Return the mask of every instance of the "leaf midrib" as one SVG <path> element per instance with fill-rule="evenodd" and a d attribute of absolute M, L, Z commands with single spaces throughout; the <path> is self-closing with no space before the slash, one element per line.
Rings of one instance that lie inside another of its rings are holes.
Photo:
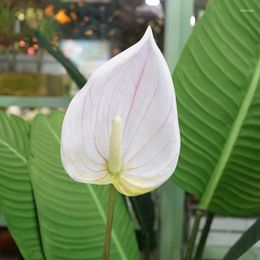
<path fill-rule="evenodd" d="M 20 153 L 11 146 L 5 141 L 1 139 L 0 140 L 0 144 L 4 145 L 6 147 L 19 158 L 21 159 L 23 163 L 27 164 L 27 159 Z"/>
<path fill-rule="evenodd" d="M 238 136 L 243 125 L 244 120 L 247 116 L 248 110 L 252 102 L 260 77 L 260 57 L 259 55 L 256 65 L 249 87 L 245 95 L 241 106 L 239 110 L 236 118 L 232 126 L 228 137 L 222 151 L 218 161 L 213 171 L 205 191 L 201 199 L 199 206 L 200 209 L 207 210 L 220 180 L 224 172 L 225 167 L 229 159 Z"/>
<path fill-rule="evenodd" d="M 101 216 L 105 224 L 106 222 L 106 214 L 100 201 L 95 191 L 91 185 L 86 184 L 86 185 L 96 204 L 99 212 Z M 112 238 L 114 241 L 120 255 L 122 260 L 127 260 L 127 257 L 121 244 L 115 232 L 112 227 Z M 48 121 L 48 127 L 56 140 L 60 146 L 60 139 Z"/>

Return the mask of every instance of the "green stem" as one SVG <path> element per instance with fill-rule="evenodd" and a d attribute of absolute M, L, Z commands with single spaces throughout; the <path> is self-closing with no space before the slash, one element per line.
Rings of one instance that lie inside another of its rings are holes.
<path fill-rule="evenodd" d="M 196 252 L 194 260 L 200 260 L 202 257 L 204 249 L 207 239 L 210 229 L 212 221 L 213 221 L 214 215 L 213 213 L 208 213 L 207 215 L 206 222 L 203 229 L 198 246 Z"/>
<path fill-rule="evenodd" d="M 193 255 L 193 252 L 197 236 L 199 228 L 200 221 L 203 214 L 203 212 L 202 211 L 197 209 L 196 212 L 194 223 L 192 229 L 192 230 L 188 243 L 186 253 L 185 260 L 191 260 Z"/>
<path fill-rule="evenodd" d="M 113 220 L 113 215 L 115 203 L 115 199 L 116 191 L 113 185 L 111 183 L 109 190 L 109 195 L 107 213 L 107 217 L 105 239 L 104 243 L 103 256 L 103 260 L 109 260 L 110 253 L 111 237 L 112 228 Z"/>

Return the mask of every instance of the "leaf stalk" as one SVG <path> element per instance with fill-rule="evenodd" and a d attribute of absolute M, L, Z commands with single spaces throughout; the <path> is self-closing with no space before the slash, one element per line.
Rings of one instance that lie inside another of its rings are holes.
<path fill-rule="evenodd" d="M 207 212 L 206 222 L 203 229 L 198 246 L 196 252 L 194 260 L 198 260 L 202 259 L 204 249 L 207 239 L 210 229 L 214 216 L 214 214 L 209 212 L 208 214 Z"/>
<path fill-rule="evenodd" d="M 197 209 L 196 211 L 195 218 L 193 225 L 192 230 L 188 243 L 186 253 L 185 260 L 191 260 L 192 258 L 194 249 L 197 236 L 201 219 L 203 212 L 201 210 Z"/>

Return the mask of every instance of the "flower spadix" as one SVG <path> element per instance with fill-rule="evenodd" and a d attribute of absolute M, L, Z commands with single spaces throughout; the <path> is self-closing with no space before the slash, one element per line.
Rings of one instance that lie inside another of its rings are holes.
<path fill-rule="evenodd" d="M 170 72 L 164 59 L 154 40 L 150 26 L 139 42 L 105 63 L 91 76 L 87 83 L 72 100 L 65 115 L 62 129 L 61 146 L 61 157 L 65 169 L 70 176 L 77 181 L 85 183 L 102 184 L 112 183 L 119 192 L 129 196 L 134 196 L 148 192 L 156 188 L 166 181 L 174 172 L 178 159 L 180 147 L 180 139 L 176 103 L 174 90 Z"/>

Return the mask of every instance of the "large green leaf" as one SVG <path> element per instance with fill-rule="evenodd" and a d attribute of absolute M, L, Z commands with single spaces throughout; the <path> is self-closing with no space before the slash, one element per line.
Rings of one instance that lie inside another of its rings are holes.
<path fill-rule="evenodd" d="M 0 115 L 0 210 L 4 215 L 7 221 L 8 227 L 20 250 L 25 259 L 30 260 L 40 260 L 44 259 L 40 244 L 40 238 L 39 234 L 33 195 L 29 175 L 28 167 L 27 163 L 28 161 L 29 125 L 23 120 L 15 116 L 8 116 L 1 112 Z"/>
<path fill-rule="evenodd" d="M 258 219 L 239 239 L 230 249 L 224 257 L 223 260 L 235 260 L 237 259 L 244 254 L 260 240 L 260 219 Z"/>
<path fill-rule="evenodd" d="M 108 196 L 108 186 L 102 186 L 88 185 L 76 182 L 69 177 L 65 172 L 62 166 L 60 158 L 60 136 L 61 126 L 64 114 L 61 112 L 53 112 L 49 118 L 39 114 L 33 122 L 31 133 L 31 150 L 30 165 L 31 177 L 36 198 L 39 219 L 44 251 L 48 260 L 66 259 L 73 260 L 79 259 L 86 260 L 102 259 L 102 251 L 105 231 L 106 211 Z M 118 260 L 134 260 L 139 259 L 138 251 L 132 224 L 130 219 L 122 197 L 118 195 L 116 200 L 116 204 L 112 235 L 111 259 Z"/>
<path fill-rule="evenodd" d="M 215 0 L 196 27 L 183 52 L 174 73 L 174 79 L 178 104 L 182 142 L 182 149 L 177 171 L 174 177 L 174 181 L 188 192 L 192 193 L 200 198 L 199 208 L 221 214 L 237 216 L 249 215 L 260 211 L 260 85 L 259 81 L 260 75 L 260 0 Z"/>

